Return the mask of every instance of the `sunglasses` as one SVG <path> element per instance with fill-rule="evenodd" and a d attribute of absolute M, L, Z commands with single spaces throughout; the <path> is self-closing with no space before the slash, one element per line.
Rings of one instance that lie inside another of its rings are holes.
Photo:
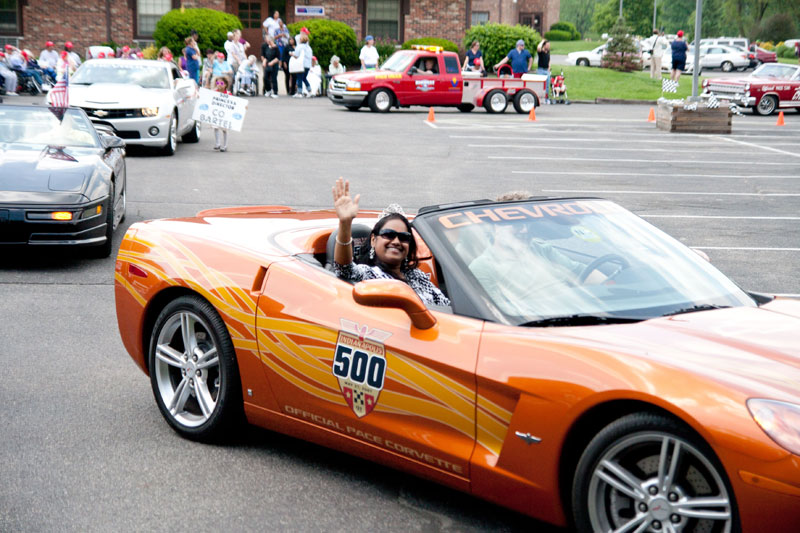
<path fill-rule="evenodd" d="M 379 231 L 378 236 L 385 238 L 390 241 L 393 241 L 396 237 L 401 242 L 405 243 L 409 243 L 411 241 L 412 235 L 411 233 L 403 231 L 404 232 L 398 232 L 394 230 L 390 229 L 383 229 Z"/>

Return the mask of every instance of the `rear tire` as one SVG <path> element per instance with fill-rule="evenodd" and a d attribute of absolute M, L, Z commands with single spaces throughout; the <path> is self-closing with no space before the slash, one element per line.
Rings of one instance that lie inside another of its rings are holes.
<path fill-rule="evenodd" d="M 386 89 L 377 89 L 369 94 L 368 100 L 368 104 L 371 110 L 372 111 L 378 113 L 385 113 L 389 111 L 393 102 L 393 97 L 391 92 Z"/>
<path fill-rule="evenodd" d="M 200 139 L 200 124 L 195 121 L 191 130 L 185 134 L 181 138 L 182 142 L 187 143 L 197 143 Z"/>
<path fill-rule="evenodd" d="M 458 104 L 457 109 L 461 112 L 470 112 L 476 107 L 472 104 Z"/>
<path fill-rule="evenodd" d="M 239 426 L 243 420 L 243 404 L 238 366 L 234 349 L 224 321 L 211 304 L 197 295 L 180 296 L 166 305 L 157 318 L 149 340 L 148 363 L 152 388 L 158 407 L 165 419 L 176 432 L 188 439 L 206 442 L 215 442 L 230 436 L 231 430 Z"/>
<path fill-rule="evenodd" d="M 724 61 L 721 65 L 721 69 L 722 71 L 727 73 L 732 71 L 734 67 L 733 63 L 729 61 Z"/>
<path fill-rule="evenodd" d="M 539 105 L 537 96 L 532 91 L 524 90 L 516 93 L 513 100 L 513 105 L 517 113 L 522 114 L 528 114 L 533 109 Z"/>
<path fill-rule="evenodd" d="M 507 95 L 503 90 L 496 89 L 489 92 L 484 98 L 484 106 L 487 112 L 493 114 L 499 114 L 505 112 L 508 105 L 508 100 Z"/>

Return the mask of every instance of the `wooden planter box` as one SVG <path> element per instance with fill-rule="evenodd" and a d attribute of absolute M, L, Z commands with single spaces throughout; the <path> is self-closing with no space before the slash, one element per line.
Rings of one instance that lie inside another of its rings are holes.
<path fill-rule="evenodd" d="M 656 121 L 658 129 L 673 132 L 722 134 L 732 132 L 732 113 L 727 106 L 711 109 L 707 108 L 701 101 L 695 111 L 684 110 L 684 104 L 675 105 L 664 103 L 659 103 L 657 112 Z"/>

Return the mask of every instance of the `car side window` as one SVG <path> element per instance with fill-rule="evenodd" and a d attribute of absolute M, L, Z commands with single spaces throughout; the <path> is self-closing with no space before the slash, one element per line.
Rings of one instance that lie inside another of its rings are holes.
<path fill-rule="evenodd" d="M 415 64 L 416 69 L 420 73 L 425 73 L 429 72 L 434 74 L 438 74 L 439 72 L 438 58 L 434 56 L 420 57 Z"/>
<path fill-rule="evenodd" d="M 177 69 L 178 68 L 173 67 L 170 69 L 171 75 L 173 80 L 181 79 L 182 78 L 180 74 Z"/>
<path fill-rule="evenodd" d="M 446 73 L 451 74 L 457 74 L 459 71 L 459 66 L 458 62 L 456 58 L 449 56 L 444 57 L 445 63 L 445 67 Z"/>

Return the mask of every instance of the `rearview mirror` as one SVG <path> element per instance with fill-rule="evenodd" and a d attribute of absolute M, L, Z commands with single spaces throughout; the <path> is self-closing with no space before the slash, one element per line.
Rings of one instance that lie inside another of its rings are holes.
<path fill-rule="evenodd" d="M 423 330 L 433 327 L 436 323 L 436 319 L 426 307 L 412 288 L 404 282 L 397 280 L 370 280 L 357 283 L 353 288 L 353 296 L 355 301 L 364 306 L 394 308 L 404 310 L 416 328 Z"/>

